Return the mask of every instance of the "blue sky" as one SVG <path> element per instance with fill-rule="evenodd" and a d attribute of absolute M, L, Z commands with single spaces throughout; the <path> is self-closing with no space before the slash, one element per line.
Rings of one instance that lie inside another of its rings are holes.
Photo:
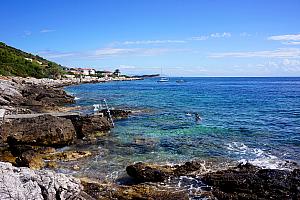
<path fill-rule="evenodd" d="M 112 70 L 118 68 L 123 72 L 129 74 L 141 74 L 160 73 L 162 67 L 164 74 L 171 76 L 300 76 L 300 0 L 294 0 L 201 0 L 59 0 L 19 0 L 1 1 L 0 24 L 0 40 L 12 46 L 44 57 L 70 67 L 92 67 L 98 69 Z"/>

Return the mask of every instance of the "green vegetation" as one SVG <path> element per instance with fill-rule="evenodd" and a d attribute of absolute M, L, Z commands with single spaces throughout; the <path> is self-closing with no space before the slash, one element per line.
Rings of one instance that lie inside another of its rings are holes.
<path fill-rule="evenodd" d="M 24 52 L 18 49 L 9 46 L 4 43 L 0 42 L 0 75 L 11 76 L 31 77 L 42 78 L 59 78 L 64 72 L 63 67 L 60 65 L 53 62 L 47 60 L 39 56 Z"/>
<path fill-rule="evenodd" d="M 114 76 L 119 76 L 120 74 L 121 73 L 119 69 L 116 69 L 113 73 Z"/>

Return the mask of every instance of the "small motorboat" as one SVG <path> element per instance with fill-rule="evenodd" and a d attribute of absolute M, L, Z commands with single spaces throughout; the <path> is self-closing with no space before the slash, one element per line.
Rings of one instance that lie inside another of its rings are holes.
<path fill-rule="evenodd" d="M 180 79 L 182 80 L 176 80 L 176 83 L 183 83 L 187 81 Z"/>

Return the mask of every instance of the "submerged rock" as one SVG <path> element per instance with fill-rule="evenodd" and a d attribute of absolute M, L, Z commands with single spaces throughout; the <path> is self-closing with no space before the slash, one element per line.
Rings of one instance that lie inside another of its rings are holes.
<path fill-rule="evenodd" d="M 249 164 L 240 165 L 235 168 L 216 172 L 207 174 L 203 176 L 202 180 L 209 185 L 214 186 L 213 194 L 219 199 L 233 200 L 238 199 L 245 199 L 250 200 L 259 199 L 263 200 L 274 199 L 279 199 L 283 200 L 288 199 L 300 199 L 300 170 L 296 169 L 293 171 L 288 171 L 273 169 L 262 169 Z"/>
<path fill-rule="evenodd" d="M 70 144 L 76 139 L 76 133 L 73 125 L 71 121 L 72 120 L 52 116 L 50 115 L 44 115 L 32 118 L 27 118 L 17 119 L 5 122 L 0 133 L 3 143 L 8 141 L 10 145 L 23 144 L 35 145 L 40 146 L 62 146 Z"/>
<path fill-rule="evenodd" d="M 83 188 L 79 180 L 70 176 L 53 172 L 48 170 L 38 171 L 34 171 L 28 168 L 19 168 L 13 167 L 10 163 L 6 163 L 0 162 L 0 199 L 12 200 L 19 199 L 51 200 L 62 199 L 60 200 L 71 199 L 76 199 L 80 200 L 89 199 L 84 197 L 87 196 L 83 191 Z"/>

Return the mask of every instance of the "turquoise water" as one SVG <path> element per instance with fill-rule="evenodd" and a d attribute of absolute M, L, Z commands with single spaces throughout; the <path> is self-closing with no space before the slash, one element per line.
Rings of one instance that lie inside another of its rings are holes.
<path fill-rule="evenodd" d="M 73 94 L 78 98 L 77 104 L 81 106 L 90 106 L 98 104 L 100 100 L 105 98 L 111 107 L 118 108 L 126 108 L 139 111 L 127 119 L 116 121 L 116 126 L 107 138 L 98 140 L 94 145 L 89 147 L 99 153 L 93 157 L 81 164 L 86 173 L 93 171 L 98 176 L 118 176 L 118 173 L 123 171 L 128 164 L 138 161 L 145 161 L 159 163 L 177 163 L 193 159 L 210 160 L 221 163 L 248 161 L 260 166 L 270 168 L 289 168 L 289 161 L 300 162 L 300 78 L 182 78 L 187 81 L 183 83 L 175 83 L 180 78 L 172 78 L 166 83 L 158 83 L 156 79 L 147 79 L 142 81 L 116 82 L 72 86 L 65 88 L 68 92 Z M 200 114 L 202 121 L 195 122 L 194 112 Z"/>

